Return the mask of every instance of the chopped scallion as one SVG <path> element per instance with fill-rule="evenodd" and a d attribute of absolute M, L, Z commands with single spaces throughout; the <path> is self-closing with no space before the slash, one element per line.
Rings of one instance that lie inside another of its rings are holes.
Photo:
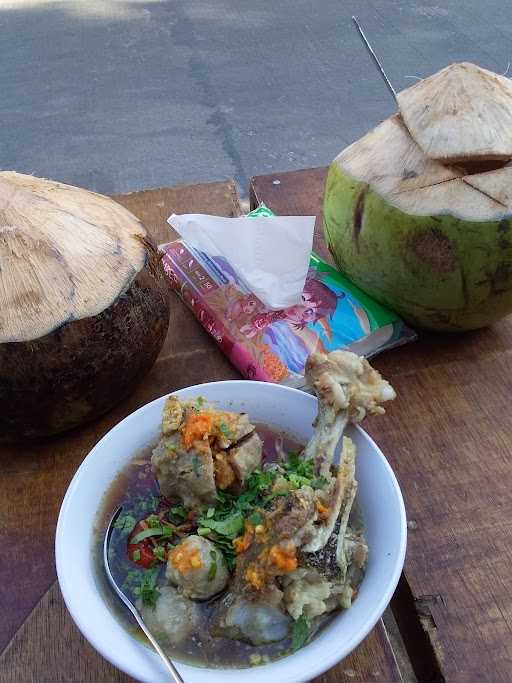
<path fill-rule="evenodd" d="M 261 514 L 257 512 L 253 512 L 248 518 L 249 523 L 253 525 L 253 526 L 257 526 L 263 522 L 263 518 Z"/>
<path fill-rule="evenodd" d="M 172 536 L 172 528 L 168 527 L 161 527 L 157 529 L 153 528 L 145 529 L 139 532 L 131 539 L 129 543 L 136 544 L 150 537 L 165 536 Z"/>
<path fill-rule="evenodd" d="M 164 547 L 159 545 L 154 548 L 153 549 L 153 553 L 156 558 L 161 562 L 166 562 L 166 552 Z"/>
<path fill-rule="evenodd" d="M 212 550 L 211 552 L 210 550 L 210 556 L 212 560 L 212 562 L 209 569 L 207 579 L 208 581 L 212 581 L 215 577 L 217 572 L 217 556 L 216 552 Z"/>
<path fill-rule="evenodd" d="M 292 651 L 294 652 L 303 647 L 306 643 L 309 637 L 310 631 L 310 627 L 309 623 L 307 619 L 303 614 L 292 624 Z"/>
<path fill-rule="evenodd" d="M 115 522 L 113 526 L 121 532 L 125 536 L 129 535 L 133 530 L 136 524 L 136 519 L 132 515 L 126 514 L 121 514 Z"/>

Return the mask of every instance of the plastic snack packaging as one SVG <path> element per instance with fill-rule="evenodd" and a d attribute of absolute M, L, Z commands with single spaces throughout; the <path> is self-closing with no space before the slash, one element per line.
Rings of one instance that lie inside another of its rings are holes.
<path fill-rule="evenodd" d="M 397 315 L 374 301 L 337 271 L 312 253 L 300 303 L 281 310 L 272 310 L 264 306 L 226 259 L 218 255 L 213 257 L 186 244 L 182 238 L 160 246 L 164 268 L 176 292 L 245 378 L 279 383 L 300 388 L 304 386 L 304 365 L 309 354 L 315 351 L 327 352 L 337 349 L 347 349 L 369 358 L 385 350 L 414 340 L 416 336 Z M 270 210 L 263 206 L 247 215 L 274 216 Z"/>

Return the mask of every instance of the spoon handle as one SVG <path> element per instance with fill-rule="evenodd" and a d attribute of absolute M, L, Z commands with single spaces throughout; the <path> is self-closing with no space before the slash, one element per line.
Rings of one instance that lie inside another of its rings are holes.
<path fill-rule="evenodd" d="M 104 566 L 108 581 L 119 598 L 125 605 L 133 615 L 142 630 L 164 663 L 169 672 L 174 683 L 184 683 L 184 681 L 173 664 L 162 649 L 159 644 L 145 624 L 137 608 L 125 594 L 117 584 L 111 571 L 109 560 L 109 542 L 114 529 L 114 524 L 123 510 L 121 505 L 114 513 L 111 519 L 106 532 L 103 545 L 103 554 Z"/>
<path fill-rule="evenodd" d="M 155 638 L 147 628 L 137 611 L 132 611 L 139 625 L 165 664 L 171 676 L 172 680 L 176 683 L 185 683 L 173 664 L 162 649 Z"/>

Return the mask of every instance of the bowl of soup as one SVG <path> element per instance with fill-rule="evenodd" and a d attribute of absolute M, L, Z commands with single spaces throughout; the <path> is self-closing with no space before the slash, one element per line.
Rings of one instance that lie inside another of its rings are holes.
<path fill-rule="evenodd" d="M 318 443 L 311 443 L 319 400 L 310 394 L 280 385 L 246 381 L 224 381 L 188 387 L 151 402 L 123 420 L 99 441 L 82 463 L 69 486 L 60 511 L 56 537 L 56 560 L 59 583 L 67 607 L 78 628 L 101 655 L 133 678 L 149 683 L 169 680 L 162 665 L 105 581 L 101 551 L 105 530 L 114 510 L 123 506 L 111 541 L 110 562 L 117 581 L 123 586 L 188 683 L 219 683 L 242 676 L 247 683 L 275 679 L 288 683 L 310 680 L 336 664 L 352 651 L 375 626 L 393 595 L 403 566 L 406 544 L 406 519 L 400 487 L 382 451 L 358 425 L 349 425 L 335 450 L 332 464 L 318 458 Z"/>

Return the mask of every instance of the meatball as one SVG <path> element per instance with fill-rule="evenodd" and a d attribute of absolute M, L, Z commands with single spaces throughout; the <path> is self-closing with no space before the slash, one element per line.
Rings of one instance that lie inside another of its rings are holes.
<path fill-rule="evenodd" d="M 278 608 L 268 604 L 249 602 L 239 597 L 220 617 L 213 626 L 213 635 L 225 637 L 256 645 L 265 644 L 282 640 L 288 636 L 291 623 L 290 617 Z"/>
<path fill-rule="evenodd" d="M 169 554 L 166 573 L 167 579 L 181 590 L 184 596 L 195 599 L 207 599 L 223 590 L 228 583 L 229 575 L 226 563 L 222 554 L 210 540 L 197 535 L 191 535 L 178 544 Z"/>
<path fill-rule="evenodd" d="M 192 507 L 207 503 L 211 503 L 215 500 L 216 490 L 212 456 L 208 441 L 199 441 L 189 450 L 184 450 L 179 435 L 175 433 L 169 437 L 164 437 L 153 451 L 151 460 L 153 473 L 158 481 L 161 494 L 171 499 L 179 498 L 188 507 Z"/>
<path fill-rule="evenodd" d="M 237 445 L 229 450 L 228 461 L 235 473 L 240 484 L 243 485 L 254 470 L 261 466 L 263 443 L 258 434 L 255 432 Z"/>
<path fill-rule="evenodd" d="M 152 634 L 173 646 L 177 645 L 185 640 L 197 627 L 199 616 L 198 606 L 183 596 L 174 588 L 170 586 L 159 587 L 159 595 L 155 608 L 143 605 L 141 600 L 137 601 L 137 606 L 145 622 Z"/>

